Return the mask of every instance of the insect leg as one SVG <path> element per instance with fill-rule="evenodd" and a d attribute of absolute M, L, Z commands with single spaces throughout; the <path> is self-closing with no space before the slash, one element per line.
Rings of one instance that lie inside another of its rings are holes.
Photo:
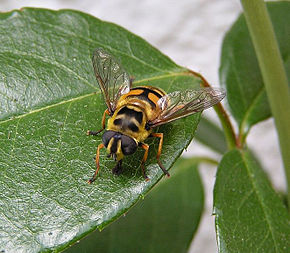
<path fill-rule="evenodd" d="M 87 133 L 87 135 L 96 135 L 103 131 L 105 128 L 106 115 L 110 115 L 109 112 L 109 111 L 110 110 L 106 109 L 103 114 L 102 119 L 102 129 L 101 129 L 98 131 L 92 131 L 88 130 Z"/>
<path fill-rule="evenodd" d="M 170 174 L 169 173 L 162 164 L 160 160 L 161 150 L 162 152 L 163 138 L 163 133 L 151 133 L 151 135 L 149 136 L 156 137 L 160 138 L 160 140 L 158 148 L 157 157 L 157 161 L 160 167 L 164 173 L 165 174 L 169 177 L 170 177 Z"/>
<path fill-rule="evenodd" d="M 148 155 L 149 147 L 150 146 L 144 143 L 139 143 L 140 147 L 144 149 L 145 151 L 141 164 L 142 173 L 144 178 L 145 178 L 146 181 L 149 181 L 149 179 L 146 174 L 145 169 L 145 163 L 147 159 Z"/>
<path fill-rule="evenodd" d="M 135 78 L 131 76 L 129 80 L 130 88 L 131 90 L 133 83 L 133 82 L 135 79 Z"/>
<path fill-rule="evenodd" d="M 90 184 L 94 182 L 98 173 L 100 166 L 99 161 L 99 157 L 100 149 L 103 148 L 104 148 L 104 144 L 102 143 L 100 144 L 99 144 L 97 149 L 96 156 L 96 170 L 92 178 L 88 180 L 88 184 Z"/>

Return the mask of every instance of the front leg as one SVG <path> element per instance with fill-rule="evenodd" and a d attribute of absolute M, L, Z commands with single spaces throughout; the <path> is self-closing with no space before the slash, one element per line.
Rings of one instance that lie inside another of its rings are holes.
<path fill-rule="evenodd" d="M 110 110 L 106 109 L 103 114 L 102 121 L 102 129 L 101 129 L 98 131 L 92 131 L 88 130 L 87 133 L 87 135 L 97 135 L 105 129 L 106 115 L 110 115 L 109 111 Z"/>
<path fill-rule="evenodd" d="M 96 156 L 96 170 L 92 178 L 88 180 L 88 184 L 90 184 L 94 182 L 97 176 L 100 166 L 99 160 L 100 154 L 100 149 L 104 148 L 104 144 L 102 143 L 100 144 L 99 145 L 97 149 Z"/>

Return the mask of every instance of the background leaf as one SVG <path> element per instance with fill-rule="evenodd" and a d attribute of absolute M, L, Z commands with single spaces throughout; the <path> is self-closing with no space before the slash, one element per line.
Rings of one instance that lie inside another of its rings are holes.
<path fill-rule="evenodd" d="M 220 81 L 221 85 L 225 86 L 227 90 L 227 98 L 232 115 L 234 116 L 243 132 L 247 133 L 251 126 L 271 116 L 271 111 L 267 100 L 266 93 L 255 53 L 244 17 L 242 14 L 227 34 L 224 40 L 223 44 L 220 71 Z M 290 18 L 289 14 L 290 10 L 290 3 L 285 1 L 283 2 L 269 3 L 267 5 L 268 9 L 274 28 L 284 64 L 289 80 L 290 78 L 290 48 L 289 44 L 290 36 Z"/>
<path fill-rule="evenodd" d="M 151 85 L 160 87 L 167 91 L 178 90 L 200 86 L 201 80 L 189 74 L 143 40 L 120 27 L 97 19 L 84 13 L 70 10 L 53 11 L 49 10 L 24 8 L 20 11 L 0 14 L 0 155 L 0 231 L 0 251 L 17 252 L 20 248 L 22 252 L 58 251 L 66 247 L 97 228 L 101 229 L 125 212 L 155 184 L 161 179 L 162 173 L 156 162 L 157 141 L 149 140 L 150 150 L 146 171 L 151 181 L 145 182 L 140 171 L 140 161 L 143 155 L 142 149 L 124 161 L 124 174 L 117 177 L 110 172 L 115 163 L 106 158 L 104 151 L 101 155 L 101 168 L 99 176 L 93 185 L 89 185 L 85 182 L 91 177 L 95 169 L 94 156 L 97 145 L 101 142 L 101 136 L 93 137 L 84 135 L 87 130 L 96 130 L 100 128 L 102 112 L 106 109 L 94 76 L 91 61 L 92 52 L 97 47 L 103 47 L 121 62 L 130 75 L 134 76 L 138 85 Z M 165 133 L 164 146 L 161 159 L 166 168 L 170 168 L 190 142 L 199 120 L 200 113 L 155 130 Z"/>
<path fill-rule="evenodd" d="M 258 164 L 248 151 L 240 150 L 232 150 L 225 155 L 219 165 L 214 190 L 214 213 L 216 216 L 216 229 L 219 252 L 286 252 L 290 245 L 290 220 L 288 211 L 277 194 L 272 188 L 265 174 Z"/>
<path fill-rule="evenodd" d="M 195 138 L 201 143 L 207 146 L 213 150 L 221 154 L 224 154 L 227 150 L 227 145 L 224 133 L 223 132 L 216 124 L 209 119 L 202 116 L 195 134 Z"/>
<path fill-rule="evenodd" d="M 98 252 L 116 252 L 120 253 L 125 252 L 153 253 L 158 252 L 187 252 L 189 246 L 193 235 L 197 228 L 203 207 L 203 190 L 202 183 L 197 170 L 197 165 L 191 163 L 185 159 L 181 159 L 174 166 L 173 173 L 169 181 L 166 178 L 146 196 L 144 200 L 138 203 L 126 216 L 122 217 L 100 232 L 96 231 L 77 244 L 65 251 L 66 253 L 83 252 L 89 253 Z"/>

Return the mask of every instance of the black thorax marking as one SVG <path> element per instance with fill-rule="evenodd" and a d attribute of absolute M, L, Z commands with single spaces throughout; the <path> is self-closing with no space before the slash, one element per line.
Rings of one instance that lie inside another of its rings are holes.
<path fill-rule="evenodd" d="M 118 115 L 125 114 L 126 116 L 131 118 L 132 117 L 136 119 L 136 121 L 140 123 L 141 125 L 143 117 L 143 113 L 138 111 L 136 111 L 133 109 L 131 109 L 125 106 L 126 107 L 124 107 L 116 114 Z"/>
<path fill-rule="evenodd" d="M 119 117 L 115 119 L 113 123 L 118 126 L 120 126 L 123 130 L 128 129 L 134 132 L 138 132 L 140 130 L 134 121 L 134 119 L 140 124 L 142 123 L 143 117 L 143 113 L 138 111 L 136 111 L 125 106 L 117 113 L 117 117 Z"/>

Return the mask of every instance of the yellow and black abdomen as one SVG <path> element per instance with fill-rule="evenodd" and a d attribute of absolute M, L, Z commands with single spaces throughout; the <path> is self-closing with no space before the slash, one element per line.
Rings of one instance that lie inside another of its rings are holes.
<path fill-rule="evenodd" d="M 119 101 L 116 108 L 120 107 L 125 104 L 135 105 L 138 107 L 142 108 L 142 109 L 145 113 L 147 117 L 147 120 L 150 121 L 154 119 L 159 115 L 160 111 L 160 109 L 157 103 L 160 98 L 165 95 L 165 92 L 158 88 L 150 86 L 142 86 L 131 89 L 130 92 L 122 96 Z"/>
<path fill-rule="evenodd" d="M 157 88 L 148 86 L 142 86 L 131 89 L 130 92 L 122 96 L 117 103 L 116 110 L 113 115 L 109 120 L 107 129 L 122 133 L 129 136 L 133 138 L 138 142 L 144 141 L 151 133 L 151 129 L 147 128 L 146 123 L 151 120 L 152 120 L 158 116 L 160 112 L 160 109 L 157 103 L 157 101 L 166 94 L 163 91 Z"/>

